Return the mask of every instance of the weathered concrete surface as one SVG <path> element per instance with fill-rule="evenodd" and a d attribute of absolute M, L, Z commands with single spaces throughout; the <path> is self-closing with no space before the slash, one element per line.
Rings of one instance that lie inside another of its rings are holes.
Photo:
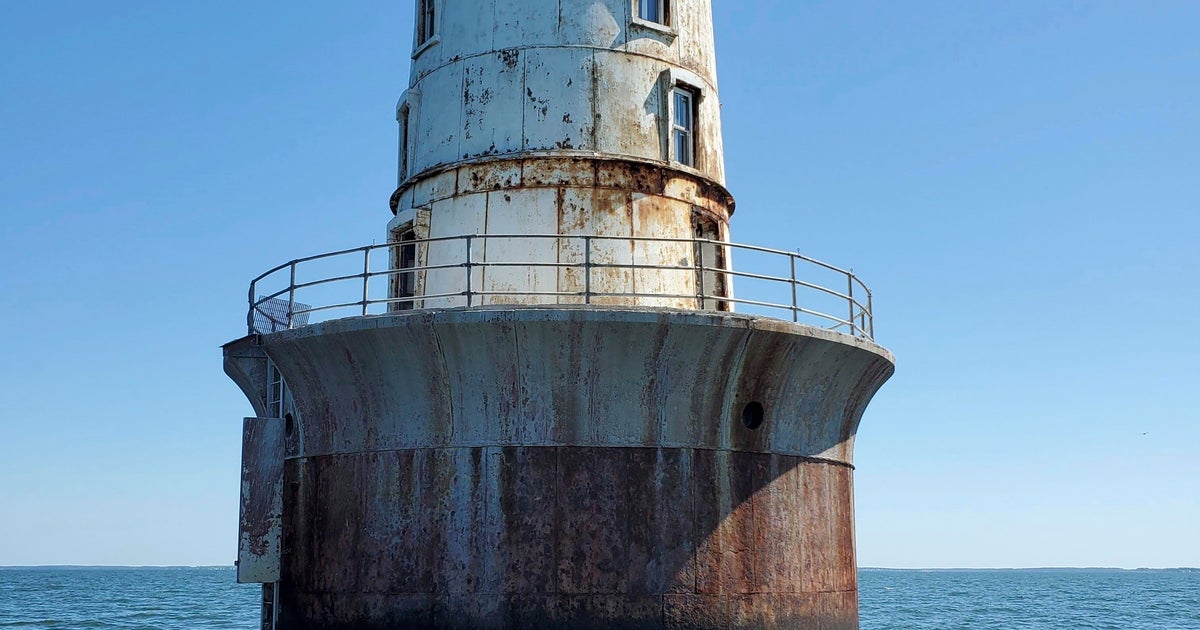
<path fill-rule="evenodd" d="M 853 545 L 852 442 L 863 408 L 893 370 L 891 355 L 871 342 L 775 320 L 726 314 L 659 310 L 513 308 L 450 310 L 342 320 L 264 336 L 262 346 L 286 375 L 299 415 L 286 441 L 283 556 L 279 612 L 280 628 L 363 628 L 404 627 L 857 628 L 857 589 Z M 742 409 L 752 400 L 764 405 L 766 421 L 755 431 L 741 424 Z"/>

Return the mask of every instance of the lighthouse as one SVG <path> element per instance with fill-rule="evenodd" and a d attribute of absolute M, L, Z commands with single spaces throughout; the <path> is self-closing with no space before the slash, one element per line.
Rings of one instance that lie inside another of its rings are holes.
<path fill-rule="evenodd" d="M 384 243 L 292 259 L 254 278 L 248 294 L 247 335 L 224 346 L 224 369 L 251 401 L 256 416 L 244 420 L 238 579 L 263 585 L 263 628 L 858 628 L 853 525 L 853 441 L 865 406 L 894 370 L 892 355 L 875 343 L 871 293 L 854 273 L 800 254 L 737 243 L 729 235 L 735 202 L 725 182 L 711 5 L 707 0 L 416 0 L 410 81 L 397 102 L 398 169 Z"/>

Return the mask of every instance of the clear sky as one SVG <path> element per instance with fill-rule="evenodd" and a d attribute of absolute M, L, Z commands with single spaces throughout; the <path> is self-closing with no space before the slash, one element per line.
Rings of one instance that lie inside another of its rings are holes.
<path fill-rule="evenodd" d="M 728 185 L 738 200 L 734 240 L 803 252 L 856 270 L 875 290 L 877 340 L 898 355 L 898 372 L 869 407 L 856 444 L 859 564 L 897 567 L 1200 566 L 1200 341 L 1200 3 L 1189 1 L 715 1 Z M 394 105 L 408 79 L 412 2 L 66 1 L 10 2 L 0 14 L 0 388 L 0 564 L 231 564 L 235 556 L 241 418 L 252 410 L 221 370 L 219 345 L 243 334 L 246 285 L 256 273 L 294 257 L 382 240 L 396 171 Z"/>

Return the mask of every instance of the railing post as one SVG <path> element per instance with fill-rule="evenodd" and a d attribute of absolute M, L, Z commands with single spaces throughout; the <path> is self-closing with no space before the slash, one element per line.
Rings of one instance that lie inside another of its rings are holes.
<path fill-rule="evenodd" d="M 874 339 L 873 316 L 873 310 L 872 295 L 869 289 L 867 291 L 867 317 L 868 335 L 872 340 Z"/>
<path fill-rule="evenodd" d="M 466 306 L 469 307 L 473 306 L 472 279 L 472 236 L 469 235 L 465 237 L 466 243 L 466 260 L 465 264 L 466 274 Z"/>
<path fill-rule="evenodd" d="M 255 283 L 251 282 L 248 294 L 248 300 L 249 306 L 247 314 L 247 320 L 248 334 L 251 335 L 255 334 L 254 323 L 255 301 Z"/>
<path fill-rule="evenodd" d="M 370 273 L 370 258 L 371 248 L 369 247 L 364 250 L 364 267 L 363 278 L 362 301 L 362 316 L 368 316 L 369 285 Z"/>
<path fill-rule="evenodd" d="M 584 253 L 585 289 L 585 304 L 591 304 L 591 235 L 583 235 L 585 249 Z"/>
<path fill-rule="evenodd" d="M 854 304 L 854 277 L 852 272 L 847 274 L 848 298 L 850 333 L 852 336 L 856 336 L 856 330 Z"/>
<path fill-rule="evenodd" d="M 296 272 L 296 263 L 293 261 L 290 265 L 290 269 L 289 296 L 287 316 L 287 328 L 290 329 L 293 327 L 293 321 L 295 298 Z"/>
<path fill-rule="evenodd" d="M 798 303 L 796 277 L 796 260 L 795 256 L 789 253 L 790 269 L 790 278 L 792 305 L 793 322 L 798 322 Z"/>
<path fill-rule="evenodd" d="M 705 273 L 705 269 L 703 257 L 703 244 L 699 239 L 694 239 L 694 246 L 697 263 L 697 288 L 698 310 L 705 310 L 705 295 L 704 291 Z"/>

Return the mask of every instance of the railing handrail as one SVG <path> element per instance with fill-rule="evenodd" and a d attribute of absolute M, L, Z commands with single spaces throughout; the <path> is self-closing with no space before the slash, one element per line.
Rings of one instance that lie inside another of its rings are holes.
<path fill-rule="evenodd" d="M 849 328 L 849 334 L 872 339 L 874 335 L 872 293 L 865 283 L 851 271 L 790 251 L 702 238 L 688 238 L 553 234 L 472 234 L 426 238 L 361 246 L 298 258 L 276 266 L 254 278 L 250 284 L 247 322 L 251 335 L 255 332 L 255 314 L 282 319 L 288 328 L 306 324 L 309 314 L 344 308 L 361 307 L 360 315 L 368 315 L 370 306 L 410 303 L 416 309 L 433 307 L 416 306 L 419 302 L 464 297 L 468 307 L 479 306 L 490 296 L 581 298 L 586 305 L 597 298 L 695 299 L 702 308 L 706 304 L 742 304 L 790 312 L 792 321 L 798 321 L 801 315 L 825 321 L 830 330 Z M 724 253 L 726 266 L 705 265 L 703 250 L 697 249 L 694 264 L 668 265 L 634 263 L 594 262 L 592 243 L 605 241 L 640 243 L 666 243 L 714 246 Z M 474 269 L 514 267 L 583 270 L 583 291 L 506 290 L 500 291 L 472 287 Z M 471 241 L 485 241 L 493 239 L 555 240 L 560 243 L 578 241 L 583 243 L 582 262 L 475 261 Z M 689 270 L 697 274 L 696 292 L 690 293 L 596 291 L 593 283 L 592 270 Z M 426 294 L 372 298 L 370 290 L 371 279 L 448 269 L 466 269 L 465 290 Z M 372 271 L 371 252 L 406 246 L 418 247 L 456 241 L 464 242 L 465 249 L 460 261 Z M 362 280 L 361 299 L 314 305 L 301 304 L 296 301 L 296 291 L 356 279 Z M 734 277 L 786 285 L 791 293 L 791 304 L 734 296 L 728 289 Z M 362 272 L 333 274 L 297 282 L 297 269 L 308 263 L 354 255 L 362 255 Z M 753 252 L 786 258 L 785 275 L 738 270 L 728 263 L 732 251 Z M 844 302 L 847 310 L 839 317 L 800 304 L 799 291 L 816 292 Z M 836 289 L 796 277 L 799 263 L 844 276 L 844 289 Z M 256 294 L 261 282 L 285 270 L 289 273 L 286 287 L 263 296 Z M 724 293 L 706 291 L 705 282 L 710 275 L 723 281 Z M 273 300 L 286 304 L 286 313 L 269 314 L 263 308 Z"/>

